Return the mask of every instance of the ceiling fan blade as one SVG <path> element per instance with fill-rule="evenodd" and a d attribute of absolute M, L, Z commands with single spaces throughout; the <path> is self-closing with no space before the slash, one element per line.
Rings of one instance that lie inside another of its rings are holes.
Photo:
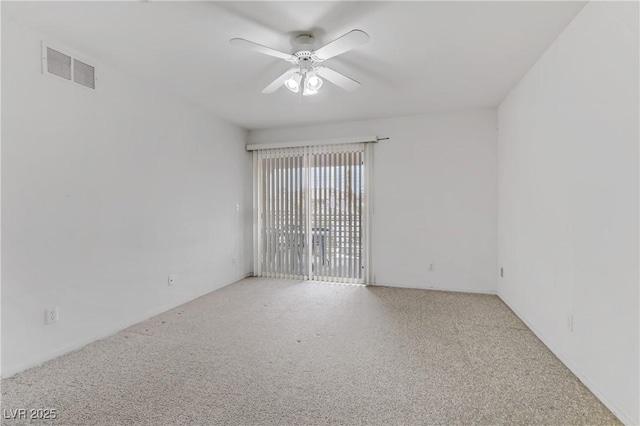
<path fill-rule="evenodd" d="M 296 58 L 293 55 L 270 48 L 241 38 L 234 38 L 229 41 L 231 45 L 240 47 L 258 52 L 267 55 L 286 60 L 292 60 Z"/>
<path fill-rule="evenodd" d="M 267 94 L 275 92 L 279 88 L 283 85 L 285 81 L 289 79 L 294 73 L 297 69 L 296 67 L 292 67 L 277 78 L 275 80 L 262 90 L 262 94 Z"/>
<path fill-rule="evenodd" d="M 327 67 L 322 66 L 316 68 L 316 72 L 320 77 L 324 78 L 332 83 L 345 90 L 349 91 L 353 91 L 360 87 L 360 83 L 332 69 Z"/>
<path fill-rule="evenodd" d="M 353 49 L 368 42 L 369 38 L 368 34 L 363 31 L 355 29 L 349 32 L 339 38 L 316 50 L 314 53 L 320 60 L 325 60 L 333 57 Z"/>

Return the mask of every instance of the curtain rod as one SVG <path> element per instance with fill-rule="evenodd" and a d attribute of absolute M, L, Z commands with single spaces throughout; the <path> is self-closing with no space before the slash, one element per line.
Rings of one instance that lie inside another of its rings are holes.
<path fill-rule="evenodd" d="M 259 144 L 249 144 L 245 147 L 247 151 L 261 150 L 265 149 L 284 148 L 301 147 L 323 145 L 345 144 L 356 143 L 374 143 L 383 140 L 387 140 L 390 138 L 379 138 L 376 136 L 362 136 L 358 137 L 353 137 L 333 139 L 300 141 L 286 142 Z"/>

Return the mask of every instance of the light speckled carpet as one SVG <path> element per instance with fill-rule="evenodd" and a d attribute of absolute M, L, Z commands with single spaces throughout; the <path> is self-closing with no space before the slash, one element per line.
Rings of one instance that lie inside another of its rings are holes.
<path fill-rule="evenodd" d="M 32 424 L 91 425 L 263 425 L 370 424 L 391 425 L 438 424 L 536 424 L 555 425 L 620 423 L 496 296 L 380 287 L 368 287 L 252 278 L 235 283 L 59 358 L 2 381 L 2 408 L 56 408 L 59 414 L 57 422 L 36 421 Z M 3 425 L 15 425 L 27 422 L 3 420 Z"/>

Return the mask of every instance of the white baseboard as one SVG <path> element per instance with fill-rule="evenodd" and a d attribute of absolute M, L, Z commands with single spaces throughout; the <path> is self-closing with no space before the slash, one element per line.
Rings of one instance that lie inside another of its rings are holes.
<path fill-rule="evenodd" d="M 509 301 L 499 293 L 498 296 L 527 326 L 545 345 L 593 394 L 624 424 L 629 426 L 638 425 L 634 421 L 614 404 L 607 396 L 576 367 L 566 355 L 550 344 L 548 339 Z"/>
<path fill-rule="evenodd" d="M 89 344 L 113 335 L 129 327 L 172 309 L 210 293 L 233 283 L 234 282 L 200 292 L 172 302 L 170 304 L 153 309 L 132 319 L 126 320 L 108 328 L 100 331 L 87 338 L 74 342 L 59 349 L 33 357 L 26 359 L 19 364 L 7 369 L 3 369 L 1 378 L 8 378 L 26 370 L 40 365 L 50 360 L 79 349 Z"/>
<path fill-rule="evenodd" d="M 418 286 L 402 284 L 388 283 L 376 283 L 374 284 L 370 284 L 370 286 L 392 287 L 399 288 L 418 289 L 427 290 L 431 290 L 452 292 L 469 293 L 485 294 L 492 295 L 497 295 L 497 291 L 493 289 L 489 290 L 489 289 L 460 288 L 454 287 L 424 286 Z"/>

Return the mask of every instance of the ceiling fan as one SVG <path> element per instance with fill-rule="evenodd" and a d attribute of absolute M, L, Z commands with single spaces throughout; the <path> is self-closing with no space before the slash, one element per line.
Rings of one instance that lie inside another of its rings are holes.
<path fill-rule="evenodd" d="M 283 52 L 240 38 L 234 38 L 229 41 L 231 45 L 240 47 L 285 60 L 294 65 L 263 89 L 262 93 L 266 94 L 275 92 L 281 85 L 293 92 L 298 93 L 302 87 L 302 95 L 307 96 L 317 94 L 323 83 L 323 78 L 341 88 L 345 90 L 352 91 L 359 87 L 360 83 L 332 69 L 320 64 L 326 60 L 349 51 L 368 42 L 369 38 L 368 34 L 358 29 L 354 29 L 335 40 L 316 50 L 310 48 L 314 40 L 312 34 L 301 34 L 296 37 L 295 44 L 299 48 L 292 54 Z"/>

